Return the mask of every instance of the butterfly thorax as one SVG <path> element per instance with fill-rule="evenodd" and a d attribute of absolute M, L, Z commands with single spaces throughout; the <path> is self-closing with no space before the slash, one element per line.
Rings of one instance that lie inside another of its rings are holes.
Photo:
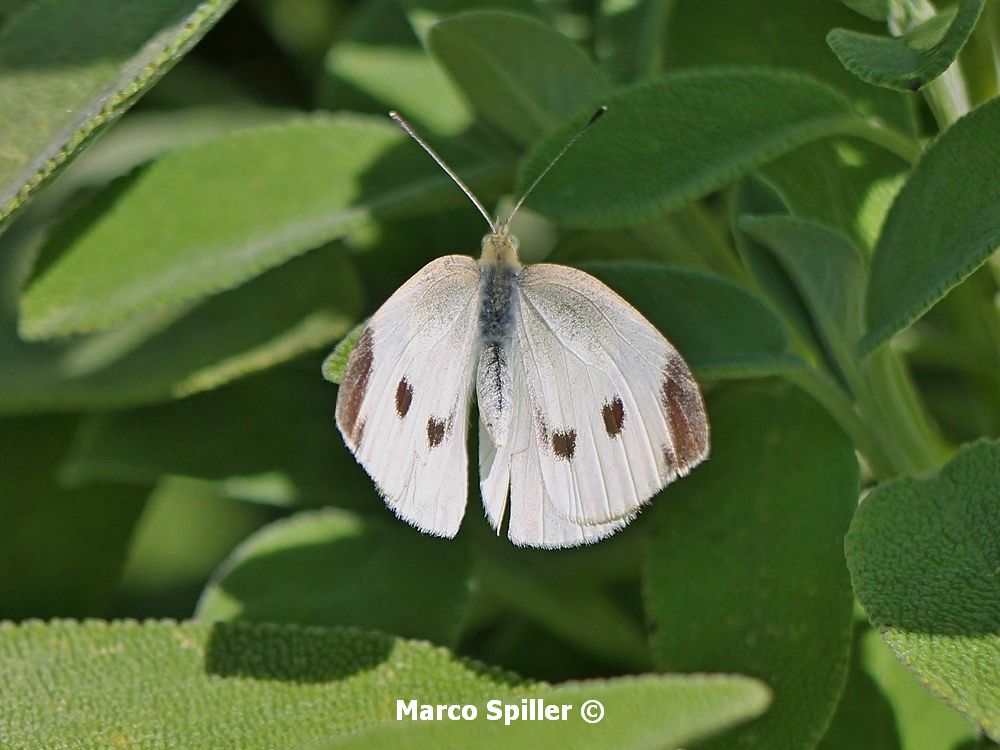
<path fill-rule="evenodd" d="M 502 226 L 495 231 L 484 236 L 482 242 L 482 251 L 479 262 L 481 267 L 496 265 L 512 268 L 518 270 L 522 267 L 518 259 L 518 240 L 508 232 L 506 228 Z"/>
<path fill-rule="evenodd" d="M 479 263 L 481 275 L 479 309 L 479 331 L 482 342 L 486 345 L 501 345 L 509 338 L 513 320 L 513 306 L 517 276 L 522 267 L 517 257 L 518 243 L 516 238 L 507 231 L 505 227 L 500 226 L 497 230 L 484 236 L 482 242 L 482 251 Z"/>
<path fill-rule="evenodd" d="M 517 256 L 517 240 L 504 230 L 484 236 L 482 244 L 482 254 L 479 262 L 481 275 L 479 309 L 479 332 L 484 346 L 503 345 L 510 336 L 513 323 L 513 307 L 517 276 L 521 269 Z"/>

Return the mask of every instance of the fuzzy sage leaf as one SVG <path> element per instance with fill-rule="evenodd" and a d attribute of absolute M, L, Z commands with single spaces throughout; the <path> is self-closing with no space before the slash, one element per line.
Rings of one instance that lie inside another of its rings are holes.
<path fill-rule="evenodd" d="M 5 143 L 0 153 L 0 224 L 18 210 L 103 128 L 113 122 L 197 42 L 231 6 L 235 0 L 166 0 L 152 4 L 141 0 L 94 0 L 85 3 L 39 0 L 14 16 L 0 33 L 0 139 Z"/>
<path fill-rule="evenodd" d="M 734 386 L 708 400 L 713 434 L 713 457 L 653 507 L 655 529 L 649 550 L 645 589 L 647 611 L 653 630 L 651 644 L 657 668 L 670 671 L 734 671 L 757 676 L 774 688 L 776 700 L 766 716 L 707 745 L 713 748 L 779 748 L 811 746 L 821 737 L 833 713 L 847 670 L 853 601 L 844 565 L 842 541 L 856 503 L 859 473 L 851 444 L 816 402 L 790 387 L 757 383 Z"/>
<path fill-rule="evenodd" d="M 984 7 L 984 0 L 960 0 L 955 6 L 944 9 L 898 37 L 880 36 L 840 28 L 832 30 L 827 37 L 827 42 L 846 69 L 868 83 L 903 90 L 918 90 L 942 74 L 955 60 L 971 34 Z"/>
<path fill-rule="evenodd" d="M 277 522 L 251 536 L 233 552 L 204 590 L 197 609 L 197 618 L 212 621 L 245 621 L 354 626 L 449 645 L 455 642 L 471 598 L 471 562 L 468 548 L 461 540 L 454 542 L 431 538 L 393 520 L 369 519 L 338 509 L 304 512 Z"/>
<path fill-rule="evenodd" d="M 979 268 L 1000 245 L 1000 149 L 996 149 L 996 136 L 1000 129 L 1000 99 L 994 99 L 971 112 L 948 129 L 928 148 L 893 203 L 875 249 L 867 294 L 867 331 L 860 348 L 864 353 L 872 350 L 921 316 L 951 289 Z"/>
<path fill-rule="evenodd" d="M 611 229 L 644 222 L 718 188 L 745 173 L 801 145 L 831 135 L 852 133 L 879 138 L 887 133 L 853 113 L 848 101 L 832 88 L 804 76 L 761 68 L 746 67 L 682 72 L 616 91 L 605 99 L 609 111 L 550 172 L 527 201 L 532 208 L 561 223 L 575 227 Z M 519 189 L 524 189 L 586 120 L 582 114 L 556 130 L 529 153 L 519 172 Z M 713 122 L 713 128 L 704 128 L 704 122 Z"/>
<path fill-rule="evenodd" d="M 926 687 L 977 723 L 993 740 L 1000 740 L 1000 586 L 1000 549 L 996 543 L 1000 530 L 1000 506 L 997 502 L 997 489 L 1000 485 L 1000 441 L 984 441 L 963 447 L 938 475 L 926 478 L 904 478 L 878 487 L 862 502 L 851 525 L 845 548 L 853 587 L 870 620 L 902 662 Z"/>

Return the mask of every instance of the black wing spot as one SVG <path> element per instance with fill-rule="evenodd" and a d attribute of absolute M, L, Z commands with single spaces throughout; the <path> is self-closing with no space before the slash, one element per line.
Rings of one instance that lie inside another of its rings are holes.
<path fill-rule="evenodd" d="M 575 454 L 577 435 L 576 431 L 572 429 L 552 431 L 552 447 L 556 455 L 567 460 L 572 460 Z"/>
<path fill-rule="evenodd" d="M 428 444 L 430 448 L 438 447 L 443 440 L 446 429 L 446 421 L 433 417 L 429 417 L 427 425 L 427 434 Z"/>
<path fill-rule="evenodd" d="M 622 432 L 625 420 L 625 416 L 623 404 L 620 398 L 616 396 L 611 402 L 605 404 L 602 408 L 602 415 L 605 428 L 609 438 L 614 438 Z"/>
<path fill-rule="evenodd" d="M 413 386 L 403 377 L 398 384 L 396 392 L 395 399 L 397 413 L 400 419 L 404 418 L 408 412 L 413 399 Z"/>

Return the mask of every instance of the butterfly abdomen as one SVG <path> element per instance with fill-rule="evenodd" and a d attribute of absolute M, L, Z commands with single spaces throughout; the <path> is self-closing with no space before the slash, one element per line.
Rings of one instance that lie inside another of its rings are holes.
<path fill-rule="evenodd" d="M 495 442 L 499 445 L 505 441 L 511 413 L 511 378 L 508 359 L 514 322 L 514 310 L 518 269 L 499 263 L 490 263 L 483 266 L 480 287 L 479 332 L 482 346 L 477 376 L 477 395 L 483 420 Z"/>

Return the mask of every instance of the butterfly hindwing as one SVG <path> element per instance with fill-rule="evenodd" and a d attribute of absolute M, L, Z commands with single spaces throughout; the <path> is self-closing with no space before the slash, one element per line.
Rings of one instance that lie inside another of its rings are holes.
<path fill-rule="evenodd" d="M 484 504 L 495 524 L 502 486 L 510 484 L 510 537 L 518 543 L 542 546 L 565 546 L 599 539 L 624 526 L 644 503 L 673 479 L 685 474 L 708 454 L 708 427 L 701 396 L 689 369 L 672 345 L 639 313 L 600 281 L 576 269 L 546 264 L 528 266 L 520 273 L 513 335 L 509 354 L 514 375 L 512 432 L 521 444 L 495 449 L 489 467 L 482 466 Z M 480 459 L 491 457 L 488 445 Z M 503 481 L 505 468 L 511 478 Z"/>
<path fill-rule="evenodd" d="M 500 447 L 493 443 L 486 425 L 480 421 L 480 467 L 482 496 L 488 520 L 494 528 L 499 528 L 509 503 L 508 537 L 517 545 L 550 548 L 574 546 L 597 541 L 624 527 L 628 519 L 602 524 L 582 524 L 563 517 L 546 489 L 541 475 L 540 456 L 532 431 L 531 409 L 521 371 L 517 370 L 514 386 L 519 397 L 514 402 L 510 439 Z"/>
<path fill-rule="evenodd" d="M 386 502 L 399 516 L 424 531 L 447 537 L 455 536 L 464 513 L 467 494 L 466 432 L 472 377 L 476 356 L 476 322 L 479 270 L 474 259 L 454 254 L 433 260 L 396 291 L 371 318 L 349 360 L 337 398 L 336 421 L 347 445 L 376 483 Z"/>

